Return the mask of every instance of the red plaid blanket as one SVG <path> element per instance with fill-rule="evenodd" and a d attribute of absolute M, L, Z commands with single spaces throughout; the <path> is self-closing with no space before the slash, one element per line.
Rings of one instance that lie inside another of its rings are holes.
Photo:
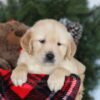
<path fill-rule="evenodd" d="M 13 85 L 10 79 L 11 71 L 7 70 L 0 69 L 0 100 L 75 100 L 75 98 L 77 94 L 80 84 L 80 78 L 77 76 L 73 74 L 71 76 L 67 77 L 66 77 L 64 85 L 62 89 L 56 93 L 55 93 L 52 91 L 50 91 L 47 85 L 47 83 L 48 75 L 38 74 L 30 74 L 28 75 L 28 79 L 27 83 L 23 84 L 20 88 L 19 86 L 17 87 Z"/>

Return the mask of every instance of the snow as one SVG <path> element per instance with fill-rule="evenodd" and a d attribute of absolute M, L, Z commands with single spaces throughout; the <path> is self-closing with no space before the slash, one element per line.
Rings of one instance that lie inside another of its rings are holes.
<path fill-rule="evenodd" d="M 88 2 L 88 7 L 91 9 L 96 6 L 100 6 L 100 0 L 87 0 Z"/>

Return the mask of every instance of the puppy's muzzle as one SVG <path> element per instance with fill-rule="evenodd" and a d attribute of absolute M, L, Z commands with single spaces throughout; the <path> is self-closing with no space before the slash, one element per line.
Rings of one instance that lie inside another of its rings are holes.
<path fill-rule="evenodd" d="M 54 59 L 55 57 L 53 52 L 49 51 L 45 56 L 45 62 L 52 63 L 54 62 Z"/>

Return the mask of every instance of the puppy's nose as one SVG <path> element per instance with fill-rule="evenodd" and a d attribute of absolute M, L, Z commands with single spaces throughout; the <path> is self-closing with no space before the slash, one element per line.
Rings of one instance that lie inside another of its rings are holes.
<path fill-rule="evenodd" d="M 54 60 L 54 56 L 53 52 L 48 52 L 46 55 L 46 60 L 49 61 L 53 61 Z"/>

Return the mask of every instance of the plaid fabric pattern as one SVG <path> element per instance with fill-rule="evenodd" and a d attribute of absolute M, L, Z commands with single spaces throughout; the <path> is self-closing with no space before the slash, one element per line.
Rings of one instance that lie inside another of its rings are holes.
<path fill-rule="evenodd" d="M 75 98 L 79 89 L 80 83 L 80 78 L 77 76 L 73 74 L 68 77 L 66 77 L 64 85 L 61 90 L 56 93 L 52 91 L 50 91 L 47 85 L 47 83 L 48 75 L 40 74 L 29 74 L 28 77 L 27 83 L 23 84 L 20 88 L 19 86 L 17 87 L 13 85 L 10 79 L 11 71 L 7 70 L 0 69 L 0 100 L 75 100 Z"/>

